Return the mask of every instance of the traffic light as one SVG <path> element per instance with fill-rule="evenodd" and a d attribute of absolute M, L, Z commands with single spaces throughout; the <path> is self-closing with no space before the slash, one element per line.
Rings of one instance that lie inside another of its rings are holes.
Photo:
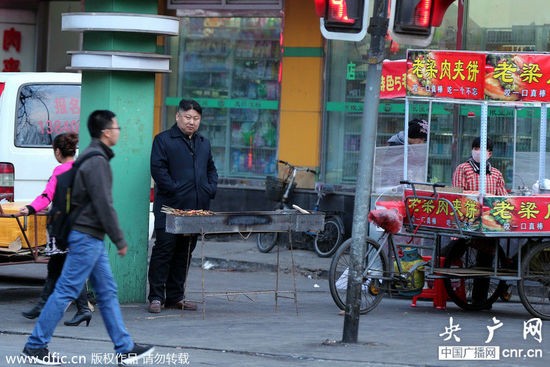
<path fill-rule="evenodd" d="M 429 45 L 432 41 L 434 29 L 433 28 L 441 25 L 444 14 L 447 9 L 455 0 L 392 0 L 389 25 L 389 31 L 392 38 L 399 43 L 424 47 Z"/>
<path fill-rule="evenodd" d="M 365 36 L 367 32 L 368 18 L 368 10 L 369 0 L 315 0 L 316 11 L 320 18 L 320 27 L 322 35 L 327 39 L 353 41 L 361 41 Z"/>

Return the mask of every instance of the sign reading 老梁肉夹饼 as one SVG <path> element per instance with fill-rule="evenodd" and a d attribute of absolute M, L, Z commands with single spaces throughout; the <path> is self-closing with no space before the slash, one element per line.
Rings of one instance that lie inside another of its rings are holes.
<path fill-rule="evenodd" d="M 405 197 L 409 212 L 415 225 L 435 228 L 454 229 L 458 230 L 458 225 L 464 231 L 531 233 L 550 232 L 550 196 L 488 196 L 483 198 L 483 207 L 478 201 L 478 194 L 454 193 L 438 193 L 438 199 L 429 199 L 414 197 L 412 190 L 405 190 Z M 424 197 L 429 196 L 433 192 L 426 192 Z M 458 224 L 453 212 L 456 211 Z M 417 190 L 418 195 L 424 195 Z"/>
<path fill-rule="evenodd" d="M 426 50 L 409 50 L 407 58 L 407 95 L 411 97 L 427 97 L 478 100 L 537 102 L 550 102 L 550 54 L 474 52 Z"/>
<path fill-rule="evenodd" d="M 468 52 L 428 51 L 409 51 L 407 62 L 407 92 L 409 96 L 434 97 L 477 100 L 483 99 L 485 55 L 481 53 Z"/>

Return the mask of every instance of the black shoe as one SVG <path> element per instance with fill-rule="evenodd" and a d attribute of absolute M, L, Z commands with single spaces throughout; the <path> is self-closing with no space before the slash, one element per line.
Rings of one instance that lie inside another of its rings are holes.
<path fill-rule="evenodd" d="M 26 312 L 22 312 L 22 314 L 25 318 L 30 319 L 34 319 L 38 317 L 39 317 L 40 314 L 42 309 L 43 304 L 37 304 L 30 310 Z"/>
<path fill-rule="evenodd" d="M 77 312 L 75 315 L 71 320 L 67 321 L 64 322 L 64 325 L 69 326 L 79 326 L 82 322 L 86 322 L 86 326 L 88 327 L 92 317 L 92 312 L 89 310 L 85 310 L 87 311 Z"/>
<path fill-rule="evenodd" d="M 29 359 L 25 362 L 36 364 L 45 365 L 61 365 L 60 357 L 56 355 L 51 355 L 47 348 L 38 348 L 36 349 L 25 347 L 21 354 Z"/>
<path fill-rule="evenodd" d="M 135 343 L 133 349 L 126 353 L 122 353 L 117 357 L 119 366 L 123 366 L 135 364 L 139 360 L 152 354 L 154 350 L 154 347 L 150 345 L 142 345 Z"/>

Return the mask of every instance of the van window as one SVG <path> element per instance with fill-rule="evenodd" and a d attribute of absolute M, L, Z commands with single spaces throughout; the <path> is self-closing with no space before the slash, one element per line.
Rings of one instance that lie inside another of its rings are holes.
<path fill-rule="evenodd" d="M 15 120 L 15 147 L 51 147 L 54 137 L 62 133 L 71 132 L 78 133 L 80 121 L 80 85 L 54 84 L 29 84 L 21 87 L 19 92 Z"/>

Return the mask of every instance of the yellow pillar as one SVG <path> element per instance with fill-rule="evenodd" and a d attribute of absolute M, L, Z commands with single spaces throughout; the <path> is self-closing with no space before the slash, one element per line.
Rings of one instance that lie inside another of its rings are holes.
<path fill-rule="evenodd" d="M 323 62 L 324 58 L 323 41 L 319 28 L 310 26 L 314 24 L 319 25 L 319 20 L 313 2 L 307 1 L 286 1 L 284 13 L 283 44 L 284 50 L 282 67 L 281 98 L 279 136 L 279 158 L 296 165 L 314 167 L 319 167 L 321 140 L 321 109 L 323 78 Z"/>

